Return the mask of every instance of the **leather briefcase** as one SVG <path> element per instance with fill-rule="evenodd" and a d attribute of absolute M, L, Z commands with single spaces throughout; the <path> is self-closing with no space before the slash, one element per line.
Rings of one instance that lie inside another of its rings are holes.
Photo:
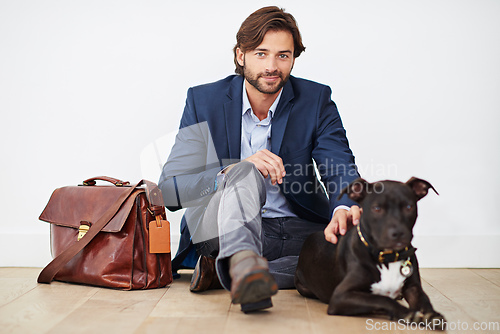
<path fill-rule="evenodd" d="M 169 224 L 166 218 L 163 199 L 160 191 L 154 183 L 144 180 L 135 185 L 108 177 L 96 177 L 84 181 L 82 185 L 63 187 L 54 191 L 46 207 L 40 216 L 40 220 L 50 223 L 51 233 L 51 249 L 54 260 L 43 269 L 38 278 L 38 283 L 49 283 L 53 280 L 127 290 L 159 288 L 172 283 Z M 96 180 L 108 181 L 114 185 L 96 185 Z"/>

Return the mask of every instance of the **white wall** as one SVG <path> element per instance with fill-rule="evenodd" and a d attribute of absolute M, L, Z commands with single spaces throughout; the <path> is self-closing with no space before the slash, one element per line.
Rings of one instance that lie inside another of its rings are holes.
<path fill-rule="evenodd" d="M 140 154 L 147 144 L 177 128 L 188 86 L 217 80 L 233 72 L 231 49 L 238 26 L 251 12 L 270 3 L 266 1 L 239 2 L 231 1 L 92 1 L 21 0 L 0 2 L 0 105 L 1 119 L 0 266 L 43 266 L 50 260 L 48 225 L 37 220 L 54 188 L 79 183 L 90 176 L 108 175 L 133 181 L 141 179 Z M 298 21 L 307 50 L 296 62 L 293 74 L 330 85 L 363 176 L 371 181 L 387 178 L 405 180 L 414 175 L 429 180 L 441 194 L 431 195 L 421 201 L 415 241 L 422 267 L 499 267 L 500 226 L 496 210 L 500 197 L 500 109 L 500 2 L 492 0 L 356 1 L 278 1 L 273 4 L 286 8 Z"/>

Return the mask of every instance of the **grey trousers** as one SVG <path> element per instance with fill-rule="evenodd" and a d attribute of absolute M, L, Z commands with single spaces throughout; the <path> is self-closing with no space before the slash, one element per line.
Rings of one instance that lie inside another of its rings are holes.
<path fill-rule="evenodd" d="M 252 163 L 243 161 L 234 166 L 225 176 L 209 203 L 205 211 L 200 228 L 204 230 L 207 236 L 218 235 L 196 245 L 198 252 L 202 255 L 216 258 L 216 267 L 218 276 L 223 286 L 229 290 L 231 285 L 231 279 L 229 273 L 229 258 L 234 254 L 243 250 L 251 250 L 269 260 L 269 270 L 274 277 L 280 289 L 294 288 L 294 276 L 301 247 L 307 236 L 316 231 L 324 230 L 325 225 L 312 222 L 296 217 L 262 218 L 261 212 L 266 200 L 266 194 L 263 176 Z"/>

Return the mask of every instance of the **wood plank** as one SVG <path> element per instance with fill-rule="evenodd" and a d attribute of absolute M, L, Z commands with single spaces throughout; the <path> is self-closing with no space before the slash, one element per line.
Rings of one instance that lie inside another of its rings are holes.
<path fill-rule="evenodd" d="M 0 307 L 12 301 L 37 287 L 36 278 L 40 270 L 39 268 L 0 268 Z"/>
<path fill-rule="evenodd" d="M 143 291 L 122 291 L 54 282 L 50 285 L 35 284 L 40 268 L 0 268 L 0 332 L 39 333 L 117 332 L 124 333 L 226 333 L 256 333 L 267 332 L 275 334 L 284 333 L 364 333 L 388 328 L 388 333 L 424 333 L 420 331 L 406 330 L 396 327 L 397 323 L 378 318 L 330 316 L 326 314 L 327 305 L 315 300 L 303 298 L 294 290 L 281 290 L 273 299 L 274 307 L 254 314 L 245 314 L 240 311 L 240 305 L 231 305 L 229 292 L 222 290 L 214 290 L 196 294 L 189 291 L 190 272 L 185 273 L 168 288 Z M 423 286 L 436 310 L 442 313 L 453 327 L 447 333 L 490 333 L 499 332 L 498 326 L 500 310 L 500 290 L 499 281 L 500 269 L 422 269 Z M 488 330 L 472 329 L 475 324 L 487 326 Z"/>
<path fill-rule="evenodd" d="M 458 300 L 457 304 L 461 306 L 474 321 L 468 321 L 469 327 L 471 329 L 474 322 L 481 323 L 495 323 L 496 330 L 490 330 L 484 332 L 495 332 L 500 333 L 500 300 Z"/>
<path fill-rule="evenodd" d="M 460 304 L 444 295 L 434 287 L 430 285 L 425 281 L 425 277 L 423 278 L 422 286 L 429 297 L 435 310 L 444 316 L 448 325 L 447 333 L 471 333 L 466 331 L 461 330 L 463 324 L 472 324 L 477 321 L 469 313 L 467 309 Z M 480 330 L 476 334 L 482 333 Z"/>
<path fill-rule="evenodd" d="M 93 296 L 92 296 L 91 300 L 100 300 L 104 301 L 108 300 L 123 301 L 128 301 L 132 302 L 137 301 L 149 300 L 158 302 L 167 292 L 170 286 L 164 288 L 145 290 L 137 290 L 127 291 L 111 289 L 101 289 Z"/>
<path fill-rule="evenodd" d="M 224 290 L 212 290 L 201 293 L 193 293 L 189 291 L 189 287 L 192 271 L 186 270 L 181 270 L 181 279 L 176 279 L 157 304 L 149 316 L 136 331 L 138 333 L 174 333 L 178 334 L 187 333 L 194 333 L 198 332 L 206 334 L 218 334 L 222 332 L 224 328 L 230 306 L 230 300 L 229 293 Z"/>
<path fill-rule="evenodd" d="M 424 289 L 428 294 L 435 309 L 444 315 L 448 324 L 448 333 L 494 333 L 498 330 L 490 330 L 472 329 L 477 325 L 483 325 L 486 321 L 486 326 L 490 328 L 495 328 L 499 326 L 500 302 L 500 297 L 494 293 L 486 298 L 484 296 L 487 288 L 496 285 L 466 269 L 452 269 L 444 271 L 440 269 L 427 269 L 423 271 L 423 285 Z M 435 286 L 439 286 L 446 291 L 447 295 L 443 295 Z M 444 285 L 446 281 L 453 281 L 448 288 Z M 460 291 L 461 289 L 467 291 L 470 285 L 472 293 Z M 427 280 L 433 282 L 434 286 L 430 285 Z M 455 296 L 464 296 L 462 299 Z M 445 274 L 451 274 L 448 278 Z M 489 325 L 487 322 L 495 322 Z M 474 294 L 478 293 L 479 297 Z"/>
<path fill-rule="evenodd" d="M 51 285 L 41 284 L 32 290 L 0 308 L 0 323 L 2 327 L 2 331 L 18 333 L 44 333 L 61 321 L 69 314 L 79 307 L 95 294 L 99 288 L 54 282 Z"/>
<path fill-rule="evenodd" d="M 382 319 L 374 319 L 366 317 L 340 316 L 327 315 L 327 309 L 328 305 L 315 299 L 305 299 L 306 301 L 312 329 L 312 333 L 325 334 L 334 332 L 339 333 L 347 333 L 351 334 L 364 333 L 368 332 L 367 325 L 371 321 L 374 326 L 383 323 L 390 323 Z"/>
<path fill-rule="evenodd" d="M 331 333 L 332 327 L 340 332 L 357 333 L 361 333 L 382 331 L 386 333 L 417 332 L 421 333 L 427 331 L 415 331 L 413 326 L 408 326 L 402 322 L 392 321 L 387 320 L 383 317 L 358 317 L 336 316 L 328 316 L 326 313 L 327 305 L 315 300 L 308 299 L 307 302 L 311 315 L 311 319 L 314 329 L 314 333 Z M 472 324 L 475 320 L 471 317 L 456 303 L 452 301 L 424 281 L 422 286 L 428 295 L 435 309 L 444 315 L 447 321 L 454 324 L 466 321 Z M 460 333 L 463 331 L 448 331 L 448 333 Z"/>
<path fill-rule="evenodd" d="M 500 269 L 471 269 L 471 271 L 478 275 L 479 275 L 494 284 L 498 286 L 500 286 Z"/>
<path fill-rule="evenodd" d="M 308 312 L 305 300 L 296 290 L 280 290 L 277 295 L 272 298 L 274 307 L 257 312 L 248 314 L 241 312 L 240 305 L 232 305 L 229 314 L 224 332 L 228 334 L 236 333 L 240 334 L 251 333 L 271 333 L 275 334 L 286 333 L 311 333 L 312 329 Z"/>
<path fill-rule="evenodd" d="M 162 289 L 131 291 L 123 291 L 108 289 L 99 289 L 96 294 L 67 316 L 63 320 L 50 330 L 51 333 L 120 333 L 124 334 L 129 333 L 134 333 L 147 318 L 167 289 Z"/>
<path fill-rule="evenodd" d="M 37 287 L 37 283 L 35 280 L 28 278 L 21 279 L 19 278 L 0 278 L 0 307 L 5 305 L 9 303 L 32 290 Z"/>
<path fill-rule="evenodd" d="M 421 274 L 429 284 L 438 290 L 444 295 L 452 300 L 465 300 L 463 299 L 475 300 L 496 299 L 500 294 L 500 286 L 496 285 L 480 276 L 468 269 L 422 269 Z"/>
<path fill-rule="evenodd" d="M 160 300 L 152 312 L 150 316 L 154 318 L 171 317 L 177 318 L 190 317 L 226 317 L 230 307 L 230 301 L 229 292 L 222 289 L 205 291 L 201 293 L 193 293 L 189 291 L 189 286 L 191 275 L 183 273 L 180 279 L 174 280 L 171 286 Z"/>
<path fill-rule="evenodd" d="M 219 334 L 223 332 L 227 316 L 216 316 L 208 317 L 202 316 L 198 317 L 190 316 L 188 317 L 163 317 L 159 318 L 155 317 L 150 317 L 139 327 L 135 333 L 139 334 L 154 333 L 164 333 L 187 334 L 199 333 L 206 334 Z"/>
<path fill-rule="evenodd" d="M 37 268 L 5 267 L 0 267 L 0 278 L 21 278 L 32 279 L 36 281 L 36 279 L 42 268 Z"/>

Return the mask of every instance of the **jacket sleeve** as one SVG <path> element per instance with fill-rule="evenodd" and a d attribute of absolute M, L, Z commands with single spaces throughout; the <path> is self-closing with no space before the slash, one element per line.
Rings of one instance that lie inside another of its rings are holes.
<path fill-rule="evenodd" d="M 342 205 L 351 206 L 357 204 L 344 195 L 339 201 L 338 197 L 342 189 L 346 187 L 359 176 L 354 157 L 350 148 L 342 122 L 335 103 L 331 99 L 331 89 L 325 86 L 321 92 L 318 105 L 316 119 L 316 136 L 314 148 L 312 154 L 317 165 L 321 180 L 325 186 L 329 198 L 330 208 L 330 218 L 333 211 L 337 206 Z"/>
<path fill-rule="evenodd" d="M 199 122 L 196 112 L 193 95 L 193 89 L 189 88 L 184 112 L 181 121 L 180 127 L 170 154 L 163 168 L 161 176 L 158 184 L 162 192 L 165 202 L 166 207 L 172 211 L 188 207 L 206 205 L 210 199 L 215 189 L 215 182 L 217 174 L 221 169 L 220 163 L 216 153 L 207 122 Z"/>

